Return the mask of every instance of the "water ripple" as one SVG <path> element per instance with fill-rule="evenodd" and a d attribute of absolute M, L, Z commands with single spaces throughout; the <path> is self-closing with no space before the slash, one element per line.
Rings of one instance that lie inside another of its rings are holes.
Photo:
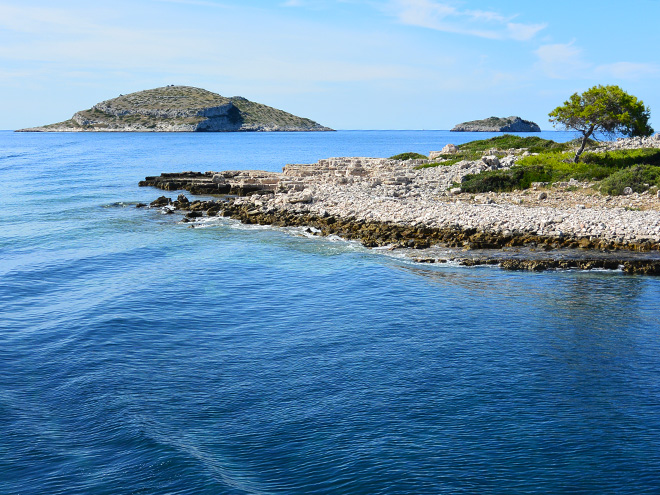
<path fill-rule="evenodd" d="M 363 154 L 391 139 L 397 147 L 421 139 L 434 148 L 444 134 L 350 133 L 322 136 L 31 136 L 0 133 L 5 146 L 0 176 L 9 186 L 0 219 L 4 232 L 0 252 L 0 494 L 207 494 L 608 493 L 652 494 L 660 484 L 660 384 L 659 279 L 610 273 L 515 273 L 489 267 L 423 266 L 339 240 L 304 237 L 299 230 L 245 227 L 222 218 L 191 230 L 170 216 L 123 206 L 135 201 L 149 202 L 157 193 L 135 186 L 141 175 L 195 168 L 212 169 L 219 159 L 248 168 L 261 168 L 247 156 L 277 170 L 287 152 L 296 157 Z"/>

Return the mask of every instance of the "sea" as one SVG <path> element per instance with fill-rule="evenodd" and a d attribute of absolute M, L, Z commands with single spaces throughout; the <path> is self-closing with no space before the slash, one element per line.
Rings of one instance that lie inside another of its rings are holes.
<path fill-rule="evenodd" d="M 303 230 L 243 225 L 225 218 L 191 227 L 176 214 L 135 207 L 164 193 L 137 185 L 146 176 L 167 172 L 248 169 L 279 171 L 286 163 L 308 163 L 331 156 L 388 156 L 409 151 L 422 153 L 494 134 L 451 133 L 447 131 L 341 131 L 329 133 L 16 133 L 0 131 L 0 494 L 233 494 L 660 494 L 660 278 L 603 271 L 508 272 L 493 266 L 417 265 L 407 257 L 334 238 L 309 237 Z M 568 133 L 546 132 L 539 134 L 562 142 L 576 137 Z"/>

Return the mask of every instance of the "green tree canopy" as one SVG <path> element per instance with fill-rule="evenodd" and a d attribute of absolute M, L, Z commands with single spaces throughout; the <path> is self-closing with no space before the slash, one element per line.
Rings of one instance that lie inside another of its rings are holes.
<path fill-rule="evenodd" d="M 556 108 L 549 114 L 550 120 L 555 127 L 559 125 L 564 128 L 578 131 L 583 135 L 580 149 L 576 153 L 574 161 L 578 162 L 589 138 L 595 133 L 600 133 L 612 137 L 618 134 L 629 136 L 650 136 L 654 130 L 649 126 L 650 111 L 643 103 L 634 96 L 630 95 L 617 86 L 613 85 L 604 86 L 600 85 L 591 88 L 581 94 L 575 93 L 563 105 Z"/>

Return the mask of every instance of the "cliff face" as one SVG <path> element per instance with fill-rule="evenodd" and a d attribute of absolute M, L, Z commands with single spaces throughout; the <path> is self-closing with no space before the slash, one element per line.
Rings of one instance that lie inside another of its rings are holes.
<path fill-rule="evenodd" d="M 505 118 L 491 117 L 487 119 L 466 122 L 458 125 L 451 129 L 452 132 L 541 132 L 540 128 L 536 123 L 522 119 L 516 116 L 513 116 Z"/>
<path fill-rule="evenodd" d="M 107 132 L 211 132 L 234 131 L 328 131 L 332 130 L 308 119 L 299 117 L 286 112 L 239 97 L 228 98 L 199 88 L 184 86 L 167 86 L 159 88 L 137 92 L 101 102 L 86 110 L 76 112 L 70 120 L 45 126 L 19 130 L 27 132 L 84 132 L 88 131 Z"/>

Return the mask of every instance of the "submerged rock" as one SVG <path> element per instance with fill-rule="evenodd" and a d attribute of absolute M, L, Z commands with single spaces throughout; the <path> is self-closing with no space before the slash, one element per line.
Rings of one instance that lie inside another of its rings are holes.
<path fill-rule="evenodd" d="M 165 206 L 171 204 L 171 199 L 166 197 L 167 196 L 160 196 L 160 197 L 150 203 L 151 208 L 152 207 L 160 207 Z"/>

